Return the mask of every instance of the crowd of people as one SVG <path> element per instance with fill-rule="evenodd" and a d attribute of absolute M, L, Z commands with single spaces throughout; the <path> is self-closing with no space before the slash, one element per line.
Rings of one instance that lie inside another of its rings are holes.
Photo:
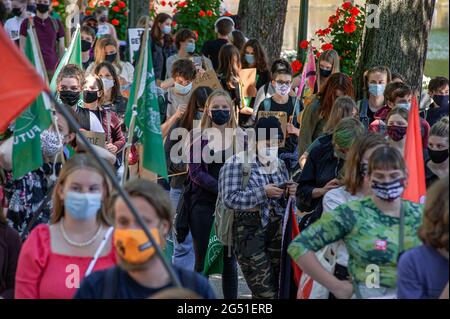
<path fill-rule="evenodd" d="M 65 51 L 63 23 L 51 12 L 51 0 L 0 0 L 5 16 L 0 21 L 11 40 L 23 51 L 30 22 L 34 26 L 48 77 L 56 79 L 56 97 L 77 121 L 83 131 L 105 134 L 105 145 L 92 145 L 99 156 L 110 164 L 156 242 L 165 252 L 174 249 L 168 258 L 183 288 L 191 290 L 190 298 L 217 298 L 205 272 L 212 228 L 221 231 L 227 217 L 226 233 L 217 234 L 223 245 L 221 284 L 224 299 L 238 299 L 238 269 L 242 273 L 254 299 L 279 299 L 282 257 L 293 260 L 304 273 L 327 291 L 327 298 L 448 298 L 449 226 L 448 222 L 449 156 L 449 81 L 444 76 L 432 79 L 426 92 L 415 91 L 402 77 L 385 66 L 367 67 L 361 86 L 365 96 L 357 101 L 353 79 L 340 71 L 340 57 L 335 50 L 326 51 L 318 58 L 315 88 L 307 95 L 297 94 L 301 76 L 295 77 L 289 61 L 278 59 L 269 63 L 264 47 L 257 39 L 247 39 L 230 16 L 219 17 L 215 24 L 217 38 L 208 40 L 198 49 L 194 30 L 180 29 L 174 34 L 172 28 L 174 17 L 161 12 L 153 19 L 150 34 L 151 48 L 162 134 L 169 178 L 151 182 L 143 177 L 138 136 L 129 141 L 129 132 L 124 120 L 138 59 L 132 64 L 123 56 L 114 26 L 109 23 L 107 8 L 98 8 L 93 16 L 82 16 L 81 31 L 82 65 L 68 64 L 55 74 L 58 63 Z M 183 298 L 187 292 L 171 289 L 174 284 L 161 258 L 125 202 L 112 187 L 106 175 L 78 137 L 79 132 L 57 111 L 54 124 L 40 135 L 44 165 L 15 180 L 12 175 L 13 124 L 0 137 L 0 298 L 44 298 L 110 299 Z M 425 95 L 432 101 L 419 113 L 427 196 L 425 205 L 402 199 L 410 173 L 405 161 L 406 136 L 413 100 Z M 292 201 L 301 232 L 282 255 L 283 222 Z M 240 73 L 244 69 L 257 69 L 253 97 L 245 97 Z M 213 69 L 223 89 L 193 85 L 196 78 Z M 319 256 L 330 255 L 329 268 Z M 369 286 L 368 276 L 378 276 Z M 300 285 L 298 296 L 304 296 Z"/>

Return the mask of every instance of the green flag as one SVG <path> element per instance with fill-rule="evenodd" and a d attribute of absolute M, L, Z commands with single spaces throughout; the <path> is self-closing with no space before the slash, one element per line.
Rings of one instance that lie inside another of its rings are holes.
<path fill-rule="evenodd" d="M 135 129 L 134 134 L 138 137 L 140 142 L 143 146 L 143 156 L 142 163 L 144 168 L 167 179 L 167 169 L 161 129 L 161 124 L 156 81 L 153 68 L 151 49 L 151 43 L 149 40 L 149 31 L 145 33 L 147 45 L 142 49 L 142 63 L 138 63 L 134 76 L 134 80 L 131 89 L 125 117 L 125 122 L 129 128 L 130 126 L 132 115 L 133 104 L 136 99 L 136 110 Z"/>
<path fill-rule="evenodd" d="M 224 249 L 223 245 L 219 240 L 216 235 L 214 223 L 213 223 L 210 234 L 207 251 L 205 258 L 203 273 L 206 276 L 214 274 L 222 274 L 223 270 L 223 259 Z"/>
<path fill-rule="evenodd" d="M 13 178 L 18 179 L 27 173 L 40 167 L 43 163 L 41 148 L 40 133 L 51 125 L 50 100 L 45 94 L 40 94 L 36 99 L 30 107 L 29 107 L 16 119 L 13 140 Z M 44 76 L 44 68 L 39 57 L 39 54 L 32 31 L 29 30 L 26 41 L 25 54 L 41 76 Z"/>
<path fill-rule="evenodd" d="M 81 44 L 80 30 L 80 26 L 78 25 L 73 35 L 72 40 L 67 50 L 62 58 L 59 63 L 51 81 L 50 85 L 50 89 L 54 92 L 56 91 L 56 84 L 58 75 L 63 67 L 68 64 L 76 64 L 82 68 Z"/>

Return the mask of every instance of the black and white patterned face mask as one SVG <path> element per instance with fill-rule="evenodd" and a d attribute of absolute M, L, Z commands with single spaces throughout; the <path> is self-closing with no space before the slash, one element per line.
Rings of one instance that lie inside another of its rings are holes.
<path fill-rule="evenodd" d="M 383 200 L 391 202 L 397 199 L 403 194 L 405 181 L 403 177 L 390 182 L 382 183 L 376 181 L 372 181 L 371 187 L 374 194 L 379 198 Z"/>
<path fill-rule="evenodd" d="M 42 132 L 40 136 L 41 142 L 41 147 L 43 155 L 48 158 L 54 158 L 59 151 L 63 148 L 63 144 L 64 136 L 60 133 L 58 137 L 58 133 L 53 130 L 49 129 L 47 129 Z"/>

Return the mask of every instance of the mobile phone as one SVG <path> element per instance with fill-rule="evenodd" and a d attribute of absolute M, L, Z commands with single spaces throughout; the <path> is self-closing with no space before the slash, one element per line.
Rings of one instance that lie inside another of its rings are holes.
<path fill-rule="evenodd" d="M 285 189 L 289 186 L 294 184 L 296 183 L 292 181 L 288 181 L 277 185 L 277 187 L 281 189 Z"/>

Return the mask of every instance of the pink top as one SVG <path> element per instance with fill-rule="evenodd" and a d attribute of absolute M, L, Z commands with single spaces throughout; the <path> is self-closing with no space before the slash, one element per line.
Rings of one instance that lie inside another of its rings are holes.
<path fill-rule="evenodd" d="M 15 299 L 69 299 L 73 298 L 83 279 L 86 271 L 93 257 L 80 257 L 57 254 L 51 251 L 50 229 L 48 225 L 44 224 L 37 226 L 31 233 L 23 245 L 20 254 L 16 274 Z M 93 270 L 96 271 L 108 268 L 116 264 L 116 256 L 113 244 L 109 254 L 98 259 Z"/>

